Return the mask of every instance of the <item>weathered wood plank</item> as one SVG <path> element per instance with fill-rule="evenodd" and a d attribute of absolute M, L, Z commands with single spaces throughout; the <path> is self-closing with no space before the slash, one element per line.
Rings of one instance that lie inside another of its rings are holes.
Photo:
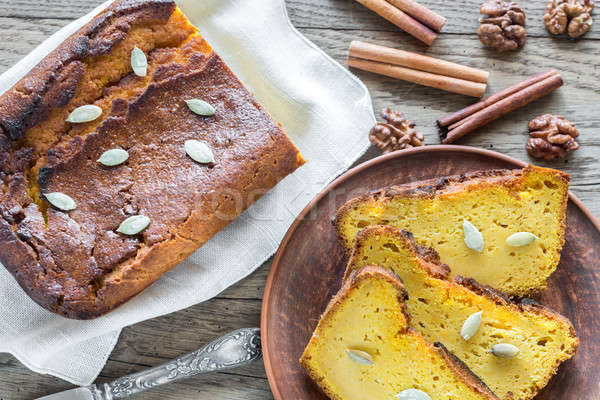
<path fill-rule="evenodd" d="M 209 374 L 193 377 L 187 380 L 161 387 L 134 397 L 134 399 L 167 400 L 199 399 L 203 400 L 226 399 L 236 400 L 243 399 L 260 400 L 272 398 L 266 378 L 258 378 L 245 375 L 237 371 Z M 0 400 L 29 400 L 73 387 L 60 379 L 49 376 L 33 374 L 17 361 L 12 359 L 12 366 L 0 365 Z M 147 367 L 109 360 L 105 368 L 110 373 L 103 373 L 99 379 L 101 381 L 112 379 L 141 370 Z"/>
<path fill-rule="evenodd" d="M 355 29 L 398 32 L 398 28 L 367 9 L 355 1 L 349 0 L 286 0 L 288 12 L 295 25 L 300 28 L 343 29 Z M 20 0 L 14 1 L 0 0 L 0 17 L 74 19 L 90 11 L 103 2 L 99 0 L 86 0 L 75 2 L 68 0 L 48 0 L 42 3 L 37 3 L 30 0 Z M 461 33 L 474 34 L 478 28 L 480 15 L 479 10 L 480 0 L 447 1 L 441 0 L 420 0 L 419 2 L 447 18 L 443 33 L 450 34 Z M 545 1 L 527 1 L 523 0 L 519 2 L 526 12 L 527 16 L 527 30 L 530 37 L 550 36 L 543 23 L 543 18 L 545 7 Z M 592 26 L 591 31 L 586 35 L 586 39 L 600 39 L 600 30 L 597 24 Z M 408 35 L 403 34 L 403 40 L 414 40 Z M 555 39 L 563 41 L 570 41 L 565 36 Z"/>
<path fill-rule="evenodd" d="M 342 1 L 338 0 L 294 0 L 286 2 L 289 14 L 296 26 L 305 28 L 340 29 L 356 29 L 378 31 L 398 31 L 398 28 L 356 2 L 351 0 Z M 460 33 L 475 34 L 479 25 L 480 14 L 478 9 L 483 0 L 446 1 L 442 0 L 419 0 L 419 3 L 428 7 L 432 10 L 445 17 L 447 21 L 443 28 L 441 33 Z M 543 18 L 546 1 L 527 1 L 523 0 L 518 2 L 526 12 L 527 18 L 527 32 L 530 37 L 551 36 L 544 27 Z M 600 38 L 600 31 L 597 26 L 592 28 L 585 38 Z M 403 39 L 411 36 L 403 35 Z M 564 37 L 560 40 L 569 40 Z"/>
<path fill-rule="evenodd" d="M 70 22 L 70 20 L 56 20 L 52 19 L 36 20 L 24 19 L 9 17 L 0 17 L 0 73 L 3 72 L 21 59 L 52 34 Z"/>
<path fill-rule="evenodd" d="M 5 17 L 14 17 L 26 19 L 65 19 L 72 20 L 80 17 L 104 2 L 101 0 L 83 0 L 79 1 L 65 0 L 50 0 L 41 2 L 37 2 L 28 0 L 0 0 L 0 16 Z"/>
<path fill-rule="evenodd" d="M 31 399 L 47 393 L 69 389 L 73 386 L 58 378 L 46 375 L 35 374 L 29 370 L 11 355 L 0 353 L 0 399 L 5 400 L 20 400 Z"/>

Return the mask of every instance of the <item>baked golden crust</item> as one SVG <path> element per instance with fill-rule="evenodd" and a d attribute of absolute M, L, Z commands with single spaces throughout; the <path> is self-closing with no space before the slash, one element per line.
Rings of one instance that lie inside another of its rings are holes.
<path fill-rule="evenodd" d="M 360 231 L 357 236 L 354 249 L 352 253 L 359 253 L 366 240 L 365 236 L 372 234 L 376 228 L 378 233 L 387 232 L 404 238 L 414 244 L 414 250 L 423 262 L 421 265 L 431 276 L 440 279 L 447 279 L 450 273 L 450 267 L 442 262 L 437 252 L 432 248 L 418 244 L 415 240 L 413 234 L 405 230 L 399 230 L 393 227 L 380 225 Z M 346 281 L 355 270 L 347 267 L 344 274 L 343 281 Z M 352 257 L 350 257 L 349 266 L 352 261 Z"/>
<path fill-rule="evenodd" d="M 280 180 L 304 162 L 294 145 L 178 10 L 172 0 L 119 0 L 63 43 L 0 99 L 0 144 L 3 155 L 0 166 L 5 190 L 0 203 L 0 260 L 33 299 L 47 309 L 70 318 L 84 319 L 97 317 L 115 308 L 140 292 L 198 248 Z M 99 105 L 104 113 L 97 121 L 74 125 L 64 122 L 65 115 L 82 103 Z M 203 140 L 212 150 L 217 162 L 209 165 L 196 163 L 185 153 L 183 143 L 191 139 Z M 126 236 L 115 231 L 126 217 L 138 214 L 150 216 L 151 224 L 137 236 Z M 145 78 L 132 75 L 128 57 L 134 45 L 144 47 L 148 57 L 148 73 Z M 67 213 L 48 205 L 43 193 L 64 192 L 75 200 L 78 208 Z M 126 149 L 129 154 L 128 162 L 114 167 L 104 167 L 96 161 L 103 152 L 112 148 Z M 201 117 L 192 113 L 184 103 L 191 98 L 208 99 L 217 111 L 214 117 Z"/>
<path fill-rule="evenodd" d="M 315 344 L 321 337 L 325 328 L 333 317 L 337 310 L 344 306 L 345 301 L 349 298 L 351 291 L 357 289 L 361 282 L 371 279 L 381 279 L 386 281 L 394 287 L 397 293 L 397 302 L 393 305 L 399 308 L 402 318 L 398 322 L 399 330 L 396 335 L 406 335 L 411 336 L 413 341 L 430 353 L 437 353 L 444 361 L 446 366 L 453 372 L 456 379 L 467 386 L 474 392 L 480 395 L 482 399 L 499 400 L 497 396 L 459 359 L 439 343 L 431 344 L 425 341 L 420 334 L 408 326 L 409 318 L 405 303 L 409 295 L 400 278 L 389 269 L 374 265 L 368 265 L 352 271 L 339 290 L 333 297 L 326 308 L 312 337 L 300 360 L 302 366 L 313 380 L 332 400 L 345 400 L 325 383 L 326 377 L 313 366 L 312 359 L 314 352 L 313 348 Z M 379 376 L 382 381 L 386 381 L 386 376 Z M 397 360 L 400 365 L 402 360 Z"/>
<path fill-rule="evenodd" d="M 367 226 L 380 225 L 390 225 L 411 231 L 420 242 L 436 248 L 444 262 L 448 263 L 454 273 L 472 276 L 513 296 L 521 297 L 540 293 L 546 286 L 546 280 L 557 267 L 564 241 L 568 195 L 569 175 L 560 171 L 530 165 L 522 169 L 508 170 L 487 170 L 421 181 L 376 190 L 350 200 L 338 209 L 333 223 L 348 256 L 352 251 L 355 237 L 359 230 Z M 468 249 L 463 243 L 464 237 L 460 228 L 464 219 L 471 220 L 484 234 L 486 246 L 480 253 Z M 519 231 L 533 232 L 539 238 L 534 246 L 514 248 L 508 247 L 505 240 L 510 234 Z M 523 276 L 514 275 L 516 270 L 521 270 Z M 515 269 L 513 265 L 520 265 L 526 268 Z"/>
<path fill-rule="evenodd" d="M 495 169 L 474 171 L 469 173 L 428 179 L 371 191 L 348 201 L 339 208 L 333 220 L 333 224 L 344 246 L 347 256 L 352 252 L 354 244 L 354 238 L 347 238 L 340 223 L 355 205 L 371 200 L 378 200 L 383 198 L 402 197 L 413 197 L 432 198 L 444 194 L 460 191 L 468 187 L 468 190 L 472 191 L 479 187 L 491 185 L 506 185 L 510 186 L 516 184 L 523 174 L 533 170 L 544 171 L 555 174 L 568 186 L 570 182 L 570 176 L 562 171 L 537 166 L 529 165 L 522 169 Z M 563 215 L 566 210 L 567 197 L 562 206 Z M 562 241 L 564 245 L 564 232 L 565 220 L 562 221 L 563 231 Z"/>
<path fill-rule="evenodd" d="M 106 9 L 62 43 L 36 66 L 12 88 L 0 97 L 0 108 L 1 112 L 0 125 L 3 134 L 14 140 L 18 139 L 29 129 L 44 119 L 53 108 L 66 106 L 75 94 L 76 88 L 83 74 L 82 60 L 88 57 L 109 53 L 114 46 L 123 40 L 134 24 L 145 23 L 165 23 L 177 8 L 173 0 L 119 0 Z"/>
<path fill-rule="evenodd" d="M 556 374 L 561 363 L 575 355 L 580 342 L 571 321 L 559 313 L 541 305 L 530 299 L 523 299 L 519 302 L 511 300 L 506 294 L 491 287 L 478 283 L 475 279 L 439 274 L 448 268 L 436 257 L 434 248 L 427 250 L 416 242 L 411 233 L 389 226 L 371 226 L 360 231 L 356 238 L 356 243 L 348 264 L 344 279 L 348 279 L 365 265 L 375 262 L 376 243 L 395 243 L 410 255 L 411 265 L 400 266 L 397 260 L 388 254 L 380 256 L 387 260 L 390 264 L 379 263 L 384 267 L 388 267 L 404 280 L 410 299 L 407 303 L 407 310 L 411 316 L 412 326 L 420 332 L 428 340 L 442 342 L 462 358 L 463 354 L 477 354 L 477 336 L 468 342 L 474 347 L 463 347 L 463 342 L 453 343 L 445 334 L 446 328 L 452 337 L 457 337 L 463 322 L 471 312 L 461 309 L 465 304 L 483 311 L 484 317 L 492 327 L 505 325 L 518 327 L 508 336 L 505 330 L 498 330 L 493 335 L 494 340 L 507 341 L 523 340 L 531 338 L 551 341 L 553 337 L 560 336 L 560 340 L 565 339 L 565 344 L 543 363 L 541 361 L 546 344 L 536 343 L 540 347 L 522 351 L 528 372 L 541 373 L 527 396 L 523 395 L 523 390 L 519 391 L 521 400 L 533 398 L 549 381 L 552 376 Z M 498 374 L 493 372 L 493 363 L 483 361 L 480 354 L 478 359 L 464 359 L 473 371 L 490 386 L 497 395 L 506 400 L 514 398 L 498 389 L 493 382 Z M 442 330 L 423 319 L 423 314 L 417 312 L 420 306 L 430 315 L 446 315 L 440 321 L 444 327 Z M 438 293 L 444 300 L 440 303 L 435 301 L 436 295 L 427 298 L 424 292 Z M 504 319 L 494 320 L 493 309 L 497 307 Z M 511 373 L 510 365 L 502 365 L 502 372 Z M 457 315 L 461 315 L 457 325 L 450 319 Z M 415 278 L 425 289 L 421 290 L 413 281 Z M 493 307 L 488 306 L 481 298 L 491 301 Z M 525 371 L 515 370 L 514 374 L 525 375 Z M 521 318 L 528 322 L 524 325 L 517 323 Z M 414 274 L 414 270 L 421 270 L 426 274 Z M 480 339 L 491 346 L 486 340 L 487 336 Z M 537 354 L 538 358 L 534 358 L 531 354 Z M 528 375 L 532 383 L 534 377 Z"/>

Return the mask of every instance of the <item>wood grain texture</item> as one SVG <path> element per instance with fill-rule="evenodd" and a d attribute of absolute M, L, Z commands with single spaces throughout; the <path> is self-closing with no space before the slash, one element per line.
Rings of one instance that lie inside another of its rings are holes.
<path fill-rule="evenodd" d="M 600 215 L 600 144 L 597 139 L 600 123 L 600 24 L 596 23 L 583 39 L 576 41 L 549 35 L 542 24 L 544 1 L 521 2 L 527 13 L 528 42 L 520 52 L 500 55 L 482 48 L 475 34 L 479 16 L 479 0 L 446 1 L 442 0 L 419 0 L 425 5 L 447 18 L 447 22 L 433 46 L 428 48 L 352 0 L 285 0 L 293 25 L 344 66 L 350 40 L 356 39 L 418 52 L 491 71 L 488 93 L 492 93 L 533 74 L 552 67 L 560 71 L 566 84 L 554 94 L 489 125 L 484 129 L 469 135 L 458 143 L 491 149 L 528 161 L 524 147 L 529 119 L 543 112 L 563 113 L 575 122 L 581 131 L 581 148 L 566 161 L 537 164 L 555 167 L 572 174 L 571 188 L 596 215 Z M 249 277 L 210 301 L 183 311 L 126 328 L 99 379 L 103 381 L 152 366 L 194 349 L 218 335 L 239 327 L 258 324 L 263 290 L 269 267 L 268 262 Z M 99 5 L 102 0 L 13 0 L 0 0 L 0 73 L 6 70 L 58 29 Z M 353 71 L 370 89 L 375 109 L 394 107 L 406 113 L 426 136 L 426 144 L 439 143 L 434 125 L 436 119 L 470 104 L 472 99 L 406 83 L 364 72 Z M 245 369 L 195 378 L 145 394 L 143 399 L 270 399 L 271 395 L 261 362 Z M 72 387 L 59 379 L 32 373 L 11 356 L 0 353 L 0 398 L 4 400 L 28 399 Z M 363 161 L 380 154 L 373 147 L 359 161 Z M 168 332 L 182 332 L 175 341 Z M 600 20 L 600 13 L 597 9 L 594 16 Z"/>
<path fill-rule="evenodd" d="M 276 399 L 314 400 L 326 398 L 299 365 L 298 361 L 331 296 L 339 289 L 346 264 L 344 251 L 331 220 L 339 206 L 361 193 L 388 186 L 485 169 L 522 167 L 526 165 L 518 161 L 470 147 L 438 146 L 426 147 L 388 154 L 343 176 L 312 202 L 312 208 L 302 212 L 301 217 L 291 227 L 274 259 L 264 297 L 262 324 L 265 363 Z M 580 346 L 576 355 L 564 364 L 545 390 L 537 396 L 535 400 L 600 399 L 600 371 L 593 367 L 600 356 L 600 345 L 596 338 L 600 325 L 600 274 L 598 270 L 598 259 L 600 255 L 600 223 L 594 226 L 588 215 L 570 200 L 567 210 L 566 242 L 557 271 L 550 277 L 548 287 L 539 298 L 540 303 L 557 311 L 572 321 L 580 340 Z"/>

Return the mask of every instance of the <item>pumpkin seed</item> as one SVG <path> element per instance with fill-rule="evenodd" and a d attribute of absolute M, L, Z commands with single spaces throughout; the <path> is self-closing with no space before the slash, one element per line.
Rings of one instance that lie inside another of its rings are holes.
<path fill-rule="evenodd" d="M 535 241 L 539 237 L 529 232 L 516 232 L 508 237 L 506 240 L 506 244 L 513 247 L 518 247 L 527 245 Z"/>
<path fill-rule="evenodd" d="M 367 365 L 371 365 L 373 364 L 373 360 L 370 354 L 366 352 L 358 350 L 348 349 L 347 352 L 348 356 L 354 361 L 363 364 Z"/>
<path fill-rule="evenodd" d="M 482 253 L 484 246 L 484 240 L 482 235 L 480 231 L 470 222 L 466 220 L 463 220 L 463 224 L 464 240 L 466 245 L 471 249 Z"/>
<path fill-rule="evenodd" d="M 51 193 L 47 193 L 44 195 L 50 204 L 59 209 L 65 211 L 69 211 L 74 209 L 77 207 L 75 201 L 69 196 L 63 193 L 59 192 L 55 192 Z"/>
<path fill-rule="evenodd" d="M 470 315 L 465 321 L 461 329 L 461 335 L 464 340 L 467 341 L 472 337 L 473 337 L 479 328 L 482 320 L 482 311 L 479 311 Z"/>
<path fill-rule="evenodd" d="M 136 46 L 132 50 L 130 58 L 131 62 L 131 66 L 134 72 L 138 76 L 146 76 L 147 72 L 147 58 L 143 51 Z"/>
<path fill-rule="evenodd" d="M 102 114 L 102 110 L 99 106 L 88 104 L 75 108 L 69 115 L 66 120 L 67 122 L 76 123 L 84 123 L 92 121 L 98 118 Z"/>
<path fill-rule="evenodd" d="M 185 152 L 195 161 L 201 163 L 215 163 L 214 155 L 211 149 L 203 142 L 195 140 L 187 140 L 184 144 Z"/>
<path fill-rule="evenodd" d="M 418 389 L 408 389 L 403 391 L 396 395 L 397 399 L 400 400 L 432 400 L 430 396 L 426 393 Z"/>
<path fill-rule="evenodd" d="M 518 354 L 520 350 L 515 346 L 511 344 L 505 343 L 501 343 L 494 345 L 490 351 L 494 356 L 501 358 L 510 358 L 514 357 Z"/>
<path fill-rule="evenodd" d="M 204 116 L 211 116 L 215 115 L 216 111 L 215 111 L 214 107 L 205 101 L 198 99 L 185 100 L 185 101 L 189 109 L 193 112 L 199 115 Z"/>
<path fill-rule="evenodd" d="M 134 235 L 139 233 L 145 229 L 150 223 L 150 218 L 144 215 L 135 215 L 129 217 L 122 222 L 116 231 L 128 235 Z"/>
<path fill-rule="evenodd" d="M 105 151 L 100 157 L 97 161 L 102 164 L 106 166 L 115 166 L 121 164 L 126 161 L 129 157 L 128 152 L 122 149 L 116 148 L 118 149 L 113 149 Z"/>

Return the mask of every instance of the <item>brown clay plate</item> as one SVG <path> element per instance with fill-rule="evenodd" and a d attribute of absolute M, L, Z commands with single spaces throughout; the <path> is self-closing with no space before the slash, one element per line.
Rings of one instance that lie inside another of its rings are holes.
<path fill-rule="evenodd" d="M 366 162 L 347 172 L 332 183 L 303 210 L 287 232 L 274 258 L 266 285 L 262 308 L 261 327 L 265 368 L 275 399 L 288 400 L 326 399 L 299 366 L 298 360 L 331 296 L 338 290 L 345 265 L 343 251 L 332 226 L 331 219 L 338 207 L 347 200 L 366 191 L 396 184 L 484 169 L 503 168 L 519 168 L 527 165 L 513 158 L 494 152 L 470 147 L 439 145 L 406 150 L 385 155 Z M 600 399 L 600 276 L 600 224 L 575 196 L 571 194 L 567 212 L 566 244 L 563 249 L 560 265 L 550 279 L 548 288 L 538 300 L 571 319 L 578 333 L 581 344 L 576 356 L 562 365 L 558 373 L 535 400 Z"/>

